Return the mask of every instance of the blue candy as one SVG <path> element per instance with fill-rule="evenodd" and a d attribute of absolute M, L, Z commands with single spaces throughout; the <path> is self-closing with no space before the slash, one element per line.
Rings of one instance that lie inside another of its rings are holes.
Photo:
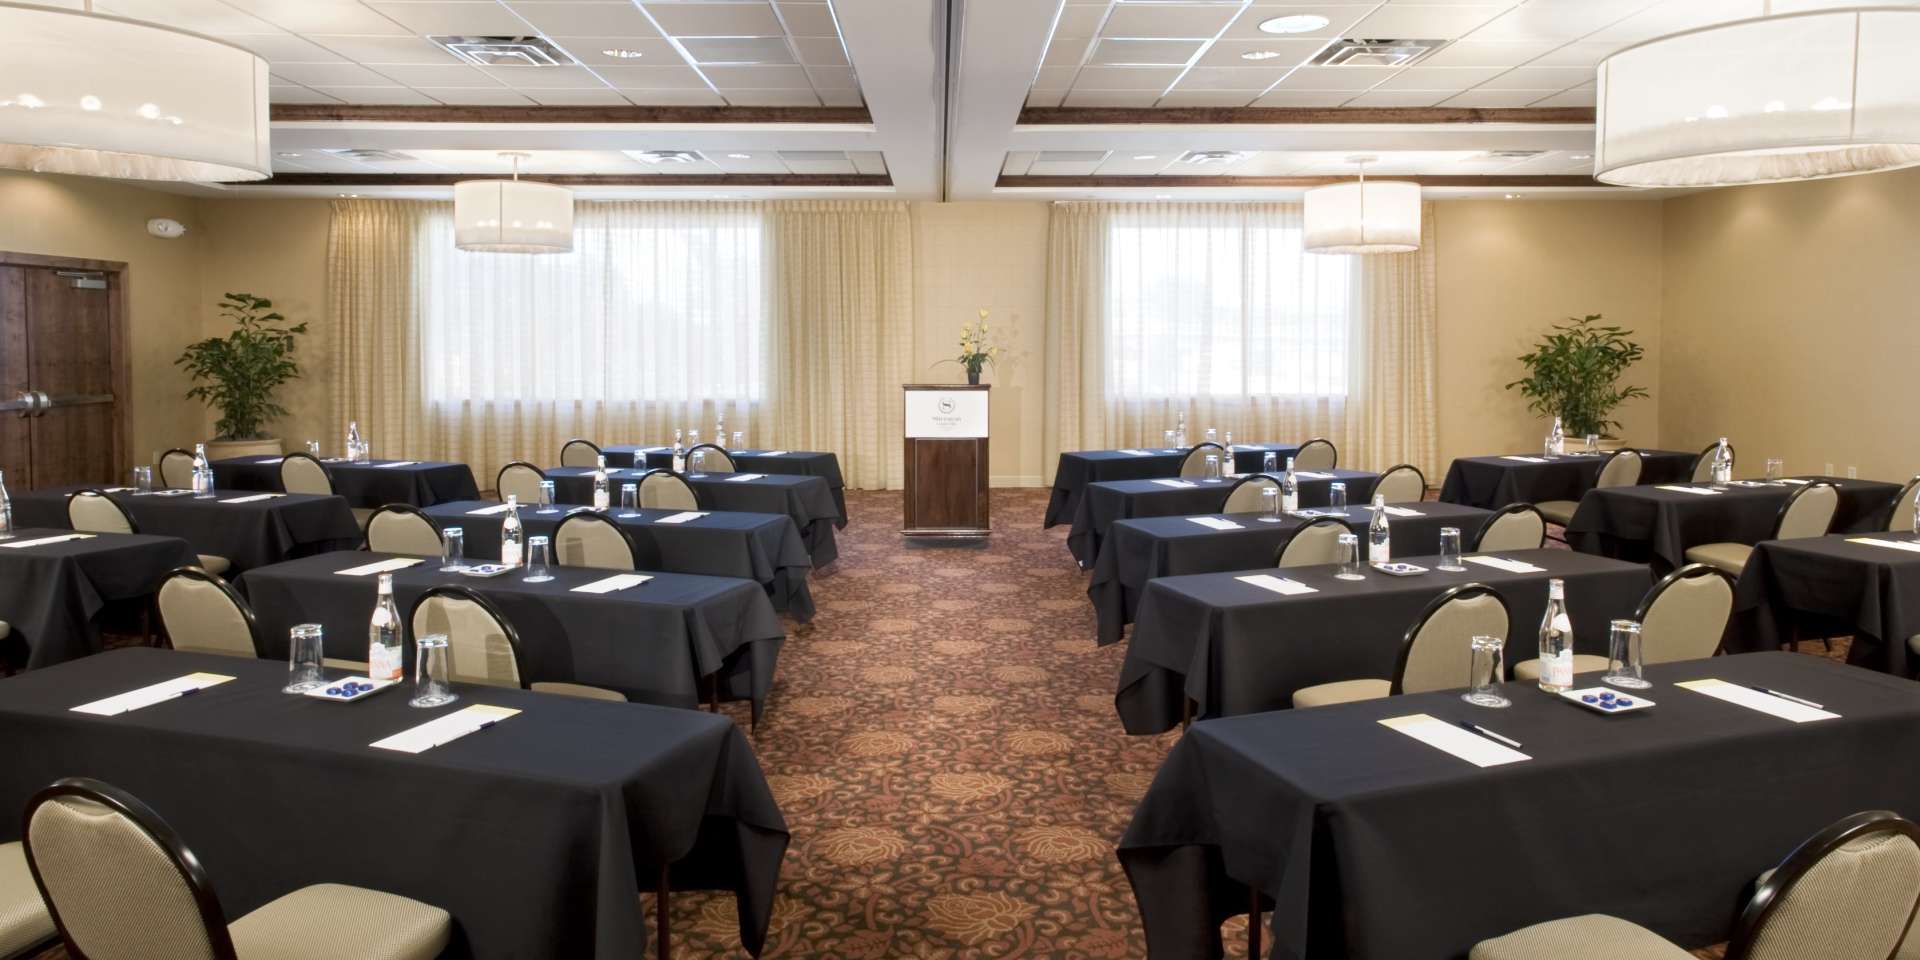
<path fill-rule="evenodd" d="M 1604 710 L 1614 710 L 1618 705 L 1615 701 L 1602 701 L 1600 705 Z"/>
<path fill-rule="evenodd" d="M 1599 698 L 1593 695 L 1582 695 L 1582 701 L 1590 704 L 1598 702 Z"/>
<path fill-rule="evenodd" d="M 1617 698 L 1616 703 L 1620 706 L 1625 707 L 1633 705 L 1634 701 L 1629 698 Z"/>
<path fill-rule="evenodd" d="M 1615 694 L 1603 691 L 1598 696 L 1602 701 L 1615 699 Z"/>
<path fill-rule="evenodd" d="M 340 695 L 342 691 L 339 687 L 331 687 L 326 690 L 327 695 L 332 696 L 336 696 Z"/>

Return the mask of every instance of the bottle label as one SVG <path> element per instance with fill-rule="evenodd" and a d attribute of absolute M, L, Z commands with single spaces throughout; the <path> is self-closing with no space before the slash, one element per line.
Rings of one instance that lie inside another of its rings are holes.
<path fill-rule="evenodd" d="M 1386 540 L 1370 541 L 1369 550 L 1369 563 L 1390 563 L 1390 542 Z"/>
<path fill-rule="evenodd" d="M 1282 495 L 1282 508 L 1284 512 L 1292 513 L 1298 511 L 1298 497 L 1296 493 Z"/>
<path fill-rule="evenodd" d="M 598 510 L 606 510 L 609 506 L 609 492 L 604 488 L 598 488 L 594 491 L 593 504 L 594 508 Z"/>
<path fill-rule="evenodd" d="M 1570 648 L 1550 657 L 1543 654 L 1541 658 L 1542 666 L 1541 678 L 1546 685 L 1561 688 L 1568 688 L 1572 686 L 1574 674 L 1573 654 Z"/>
<path fill-rule="evenodd" d="M 507 540 L 502 542 L 500 562 L 505 565 L 516 566 L 522 562 L 521 553 L 521 543 L 511 540 Z"/>
<path fill-rule="evenodd" d="M 375 642 L 369 649 L 369 678 L 375 680 L 400 680 L 403 675 L 402 655 L 399 647 L 389 647 Z"/>

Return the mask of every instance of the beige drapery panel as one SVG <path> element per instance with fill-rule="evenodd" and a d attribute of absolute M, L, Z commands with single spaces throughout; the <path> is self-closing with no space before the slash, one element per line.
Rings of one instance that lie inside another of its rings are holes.
<path fill-rule="evenodd" d="M 328 453 L 342 453 L 347 422 L 357 420 L 364 436 L 375 439 L 377 452 L 417 458 L 439 457 L 427 415 L 419 371 L 422 356 L 417 249 L 432 205 L 411 201 L 358 200 L 333 202 L 328 245 L 328 321 L 335 354 L 332 414 L 338 434 L 323 443 Z M 485 486 L 490 477 L 476 477 Z"/>

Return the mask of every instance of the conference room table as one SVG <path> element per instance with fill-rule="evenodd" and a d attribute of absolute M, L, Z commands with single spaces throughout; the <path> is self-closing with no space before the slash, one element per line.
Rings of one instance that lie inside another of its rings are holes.
<path fill-rule="evenodd" d="M 1755 543 L 1773 536 L 1780 511 L 1795 489 L 1812 481 L 1825 481 L 1838 486 L 1838 502 L 1830 529 L 1836 533 L 1882 529 L 1900 485 L 1870 480 L 1805 477 L 1769 483 L 1762 481 L 1737 481 L 1717 491 L 1708 484 L 1645 485 L 1594 489 L 1583 498 L 1565 530 L 1566 542 L 1579 551 L 1655 564 L 1661 570 L 1684 566 L 1687 548 L 1715 542 Z"/>
<path fill-rule="evenodd" d="M 728 451 L 739 471 L 778 475 L 819 476 L 827 482 L 841 516 L 835 526 L 844 529 L 847 515 L 843 477 L 836 453 L 823 451 L 790 451 L 770 449 Z M 609 467 L 627 467 L 642 466 L 649 469 L 671 468 L 673 458 L 671 446 L 612 445 L 602 449 Z"/>
<path fill-rule="evenodd" d="M 479 491 L 470 467 L 465 463 L 379 459 L 357 462 L 339 458 L 324 458 L 320 461 L 334 488 L 354 508 L 375 508 L 396 502 L 421 507 L 449 501 L 478 499 Z M 216 486 L 235 490 L 282 491 L 280 472 L 282 456 L 251 456 L 212 461 Z"/>
<path fill-rule="evenodd" d="M 797 525 L 785 514 L 738 512 L 711 512 L 686 520 L 684 512 L 666 509 L 624 510 L 615 506 L 604 514 L 634 541 L 638 569 L 748 579 L 761 584 L 778 612 L 789 613 L 802 623 L 810 621 L 816 612 L 807 579 L 812 565 Z M 465 557 L 498 560 L 504 513 L 500 502 L 474 500 L 435 505 L 422 511 L 439 529 L 462 528 Z M 548 508 L 522 505 L 519 512 L 525 536 L 551 536 L 566 516 L 592 508 L 556 505 Z"/>
<path fill-rule="evenodd" d="M 1370 507 L 1350 505 L 1343 511 L 1314 507 L 1311 515 L 1288 514 L 1274 521 L 1257 514 L 1215 514 L 1192 517 L 1153 517 L 1117 521 L 1109 527 L 1092 570 L 1087 593 L 1096 610 L 1097 642 L 1102 646 L 1120 641 L 1125 625 L 1133 622 L 1139 599 L 1148 581 L 1158 577 L 1251 569 L 1273 565 L 1281 548 L 1302 527 L 1325 516 L 1338 519 L 1359 537 L 1363 552 L 1371 519 Z M 1441 528 L 1459 529 L 1464 546 L 1492 513 L 1478 508 L 1435 502 L 1390 504 L 1389 531 L 1394 555 L 1437 555 Z"/>
<path fill-rule="evenodd" d="M 364 662 L 377 586 L 376 573 L 343 574 L 378 562 L 410 560 L 412 565 L 393 571 L 395 599 L 404 620 L 426 589 L 447 584 L 462 585 L 491 600 L 520 636 L 523 682 L 567 682 L 612 689 L 637 702 L 685 708 L 699 707 L 717 681 L 720 700 L 751 700 L 755 721 L 762 715 L 786 634 L 763 589 L 752 580 L 656 572 L 644 583 L 602 594 L 577 589 L 620 573 L 606 569 L 551 567 L 552 582 L 528 583 L 520 570 L 488 579 L 440 570 L 439 560 L 357 551 L 306 558 L 252 570 L 237 582 L 256 613 L 263 658 L 286 660 L 290 628 L 303 623 L 321 624 L 325 656 Z M 410 670 L 414 648 L 408 643 L 404 652 Z"/>
<path fill-rule="evenodd" d="M 1650 709 L 1607 716 L 1524 685 L 1508 685 L 1509 709 L 1480 709 L 1445 691 L 1195 723 L 1170 751 L 1118 846 L 1138 904 L 1152 960 L 1221 957 L 1220 922 L 1248 912 L 1254 889 L 1269 907 L 1273 956 L 1322 960 L 1461 960 L 1476 943 L 1538 922 L 1597 913 L 1635 922 L 1689 950 L 1726 941 L 1754 880 L 1818 831 L 1849 814 L 1878 808 L 1920 816 L 1920 767 L 1906 761 L 1920 749 L 1920 697 L 1909 681 L 1801 655 L 1771 652 L 1648 666 Z M 1383 722 L 1424 715 L 1481 751 L 1504 749 L 1453 725 L 1474 722 L 1517 741 L 1524 760 L 1482 767 Z M 1821 703 L 1836 717 L 1798 722 L 1675 684 L 1715 679 L 1777 709 L 1797 706 L 1745 688 L 1764 687 Z"/>
<path fill-rule="evenodd" d="M 1920 539 L 1912 533 L 1879 532 L 1758 542 L 1737 582 L 1734 607 L 1738 629 L 1730 631 L 1726 643 L 1729 652 L 1774 650 L 1797 634 L 1810 638 L 1851 634 L 1848 662 L 1908 678 L 1915 671 L 1908 639 L 1920 634 Z"/>
<path fill-rule="evenodd" d="M 1606 656 L 1610 620 L 1631 617 L 1653 581 L 1648 567 L 1554 548 L 1467 555 L 1464 572 L 1439 571 L 1436 557 L 1402 557 L 1429 570 L 1416 576 L 1393 576 L 1367 567 L 1360 582 L 1337 579 L 1338 565 L 1240 571 L 1156 578 L 1145 585 L 1120 672 L 1115 705 L 1128 734 L 1159 734 L 1181 724 L 1190 699 L 1195 719 L 1289 709 L 1294 690 L 1324 683 L 1368 678 L 1391 679 L 1406 634 L 1428 603 L 1451 587 L 1478 581 L 1493 588 L 1507 601 L 1510 613 L 1506 665 L 1536 657 L 1538 627 L 1546 608 L 1549 579 L 1563 579 L 1578 652 Z M 1262 575 L 1287 579 L 1314 591 L 1288 595 L 1239 579 Z M 1522 572 L 1485 565 L 1491 561 L 1516 561 L 1533 569 Z"/>
<path fill-rule="evenodd" d="M 835 502 L 826 479 L 815 476 L 757 474 L 749 472 L 682 475 L 694 489 L 703 510 L 786 514 L 797 524 L 816 570 L 837 559 L 836 527 L 844 520 L 844 513 Z M 563 504 L 590 505 L 593 501 L 593 468 L 547 467 L 545 476 L 555 484 L 555 501 Z M 638 484 L 646 469 L 608 469 L 610 503 L 618 507 L 622 483 Z"/>
<path fill-rule="evenodd" d="M 145 602 L 170 570 L 197 563 L 195 552 L 185 540 L 168 536 L 113 534 L 78 534 L 59 526 L 20 526 L 0 540 L 0 620 L 9 623 L 9 636 L 0 641 L 0 663 L 33 670 L 96 653 L 101 647 L 98 617 L 119 602 Z"/>
<path fill-rule="evenodd" d="M 1093 482 L 1086 486 L 1077 505 L 1067 542 L 1070 551 L 1083 568 L 1095 563 L 1108 528 L 1117 520 L 1158 516 L 1190 516 L 1220 512 L 1239 477 L 1227 477 L 1217 481 L 1168 477 L 1160 478 Z M 1327 506 L 1332 483 L 1344 483 L 1349 505 L 1368 503 L 1379 475 L 1371 472 L 1340 469 L 1316 472 L 1296 471 L 1300 507 Z"/>
<path fill-rule="evenodd" d="M 1439 500 L 1495 510 L 1513 503 L 1537 503 L 1554 500 L 1578 502 L 1594 485 L 1610 454 L 1571 453 L 1562 455 L 1518 454 L 1456 458 L 1450 465 L 1439 494 Z M 1681 451 L 1639 450 L 1642 461 L 1639 482 L 1644 485 L 1687 481 L 1699 454 Z"/>
<path fill-rule="evenodd" d="M 1128 449 L 1064 452 L 1059 455 L 1043 526 L 1049 527 L 1073 521 L 1084 487 L 1091 482 L 1177 477 L 1190 448 L 1132 448 Z M 1276 469 L 1284 470 L 1286 460 L 1297 454 L 1298 446 L 1283 444 L 1236 444 L 1234 462 L 1228 473 L 1261 472 L 1266 454 L 1275 455 Z"/>
<path fill-rule="evenodd" d="M 250 569 L 302 556 L 359 547 L 363 534 L 345 500 L 338 496 L 267 493 L 217 488 L 211 498 L 198 498 L 189 491 L 160 490 L 145 493 L 124 487 L 63 486 L 25 492 L 13 498 L 17 521 L 37 526 L 71 529 L 66 502 L 75 491 L 98 488 L 128 513 L 139 533 L 177 537 L 191 544 L 196 553 L 223 557 L 231 563 L 228 578 Z"/>
<path fill-rule="evenodd" d="M 663 867 L 670 869 L 670 890 L 732 890 L 743 942 L 756 955 L 764 942 L 788 832 L 752 749 L 739 727 L 723 716 L 490 687 L 455 685 L 456 703 L 432 710 L 411 709 L 409 684 L 348 704 L 283 693 L 285 663 L 132 647 L 0 681 L 0 735 L 10 746 L 0 779 L 0 840 L 17 840 L 27 799 L 58 778 L 85 774 L 121 787 L 154 808 L 204 866 L 223 909 L 234 918 L 305 885 L 340 882 L 416 899 L 449 911 L 454 925 L 447 958 L 585 957 L 626 960 L 647 954 L 648 924 L 639 894 L 655 889 Z M 415 754 L 373 747 L 374 742 L 475 704 L 518 710 L 490 727 Z M 112 717 L 75 712 L 74 707 L 196 672 L 233 678 L 197 692 Z"/>

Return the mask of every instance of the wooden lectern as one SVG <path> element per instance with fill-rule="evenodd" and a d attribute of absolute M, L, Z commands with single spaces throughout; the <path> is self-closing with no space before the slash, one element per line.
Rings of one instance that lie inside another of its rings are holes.
<path fill-rule="evenodd" d="M 905 494 L 903 535 L 910 537 L 955 538 L 982 538 L 989 535 L 989 385 L 939 385 L 903 384 L 905 412 Z"/>

